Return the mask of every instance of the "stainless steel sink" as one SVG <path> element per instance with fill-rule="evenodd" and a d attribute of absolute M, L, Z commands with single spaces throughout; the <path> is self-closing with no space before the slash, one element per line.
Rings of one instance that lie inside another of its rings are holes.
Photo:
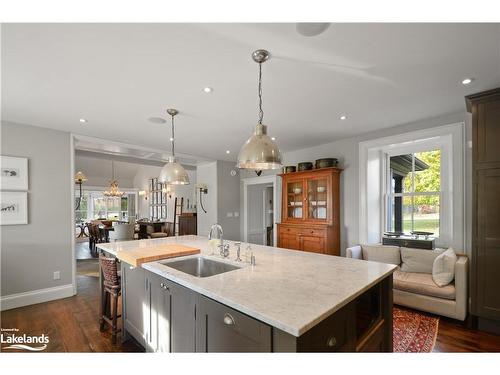
<path fill-rule="evenodd" d="M 174 261 L 167 261 L 159 262 L 162 264 L 180 271 L 200 278 L 212 276 L 223 273 L 235 270 L 240 269 L 240 267 L 226 263 L 207 258 L 201 257 L 192 257 Z"/>

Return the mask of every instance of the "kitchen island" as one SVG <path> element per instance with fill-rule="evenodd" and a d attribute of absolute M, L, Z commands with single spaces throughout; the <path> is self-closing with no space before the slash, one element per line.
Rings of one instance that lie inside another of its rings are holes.
<path fill-rule="evenodd" d="M 250 245 L 256 260 L 255 266 L 244 261 L 236 262 L 236 248 L 233 241 L 224 241 L 230 244 L 230 255 L 226 260 L 212 251 L 206 238 L 198 236 L 182 236 L 157 239 L 97 244 L 99 248 L 109 255 L 119 258 L 128 251 L 168 244 L 178 244 L 200 249 L 200 255 L 150 262 L 134 267 L 122 262 L 123 329 L 135 338 L 150 351 L 210 351 L 265 351 L 270 352 L 291 351 L 392 351 L 392 274 L 396 267 L 386 264 L 256 245 Z M 234 266 L 233 270 L 206 277 L 198 277 L 168 266 L 170 262 L 194 257 L 206 258 Z M 246 244 L 242 244 L 242 254 L 244 254 Z"/>

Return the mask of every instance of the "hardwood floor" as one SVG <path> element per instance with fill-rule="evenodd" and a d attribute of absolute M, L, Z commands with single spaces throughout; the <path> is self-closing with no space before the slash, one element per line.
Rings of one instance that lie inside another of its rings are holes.
<path fill-rule="evenodd" d="M 500 352 L 500 336 L 473 329 L 469 329 L 466 322 L 460 322 L 452 319 L 441 317 L 440 320 L 438 333 L 435 346 L 433 352 Z"/>
<path fill-rule="evenodd" d="M 84 241 L 79 240 L 75 242 L 75 258 L 78 259 L 93 259 L 89 249 L 89 244 L 88 240 Z"/>
<path fill-rule="evenodd" d="M 103 332 L 99 332 L 98 315 L 98 278 L 89 276 L 77 275 L 78 294 L 73 297 L 1 312 L 1 328 L 19 328 L 19 334 L 38 335 L 44 333 L 49 336 L 50 342 L 46 351 L 55 352 L 140 352 L 144 349 L 132 339 L 123 344 L 119 342 L 114 346 L 111 342 L 109 330 Z M 434 352 L 500 352 L 500 336 L 490 334 L 472 329 L 468 329 L 464 323 L 441 317 Z"/>
<path fill-rule="evenodd" d="M 10 310 L 1 312 L 1 328 L 19 328 L 18 334 L 36 335 L 47 334 L 50 341 L 45 352 L 142 352 L 143 348 L 132 339 L 123 344 L 120 343 L 120 335 L 116 345 L 111 344 L 111 337 L 109 328 L 104 332 L 99 332 L 98 311 L 98 278 L 78 275 L 77 279 L 78 287 L 78 295 L 63 299 Z"/>

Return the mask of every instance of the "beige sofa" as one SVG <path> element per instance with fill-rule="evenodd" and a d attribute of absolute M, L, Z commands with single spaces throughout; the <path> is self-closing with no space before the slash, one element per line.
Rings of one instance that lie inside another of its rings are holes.
<path fill-rule="evenodd" d="M 464 321 L 467 314 L 467 290 L 468 258 L 464 255 L 457 254 L 457 261 L 455 264 L 455 276 L 453 281 L 446 286 L 440 287 L 434 283 L 431 273 L 403 272 L 399 266 L 393 275 L 393 292 L 394 304 L 400 305 L 448 317 Z M 363 245 L 347 248 L 346 255 L 348 258 L 363 259 Z M 381 245 L 364 245 L 371 250 L 379 248 L 383 259 L 385 255 L 383 254 L 385 246 Z M 395 264 L 394 259 L 389 260 L 378 260 L 380 261 Z"/>

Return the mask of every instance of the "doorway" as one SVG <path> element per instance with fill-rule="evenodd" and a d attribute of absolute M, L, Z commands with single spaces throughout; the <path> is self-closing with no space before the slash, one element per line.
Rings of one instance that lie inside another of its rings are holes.
<path fill-rule="evenodd" d="M 244 216 L 243 225 L 245 242 L 268 246 L 275 246 L 276 242 L 276 224 L 279 220 L 279 203 L 277 199 L 277 176 L 263 176 L 263 177 L 244 179 L 244 195 L 243 200 L 244 205 L 243 212 Z"/>

